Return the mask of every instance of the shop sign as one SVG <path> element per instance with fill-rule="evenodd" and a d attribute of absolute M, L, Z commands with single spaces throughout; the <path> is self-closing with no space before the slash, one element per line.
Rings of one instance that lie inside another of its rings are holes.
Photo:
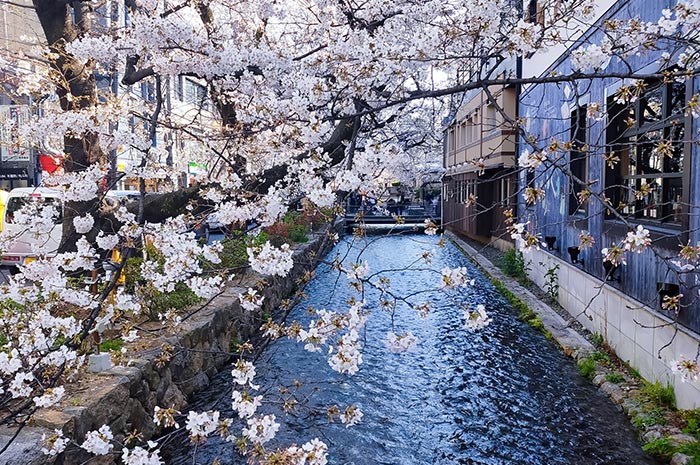
<path fill-rule="evenodd" d="M 31 149 L 18 145 L 16 134 L 17 128 L 28 121 L 30 117 L 29 107 L 21 105 L 0 105 L 0 161 L 5 162 L 29 162 L 31 158 Z"/>

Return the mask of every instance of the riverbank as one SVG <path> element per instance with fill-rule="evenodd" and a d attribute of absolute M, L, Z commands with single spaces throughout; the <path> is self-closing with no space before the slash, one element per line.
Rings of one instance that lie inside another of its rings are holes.
<path fill-rule="evenodd" d="M 331 237 L 339 225 L 325 225 L 310 236 L 308 242 L 294 246 L 294 267 L 285 278 L 264 277 L 250 271 L 226 286 L 221 294 L 205 305 L 183 315 L 181 323 L 174 325 L 151 321 L 139 325 L 141 337 L 137 341 L 123 344 L 122 364 L 100 373 L 83 373 L 80 378 L 66 386 L 67 395 L 58 405 L 37 412 L 29 425 L 14 438 L 15 429 L 0 429 L 0 446 L 13 438 L 13 442 L 1 458 L 4 465 L 31 465 L 60 463 L 64 465 L 82 463 L 90 457 L 81 449 L 71 446 L 57 458 L 42 454 L 42 435 L 52 436 L 55 430 L 61 430 L 64 435 L 79 442 L 87 432 L 108 424 L 115 435 L 115 440 L 122 442 L 126 434 L 137 429 L 144 441 L 159 433 L 152 420 L 154 406 L 183 410 L 190 395 L 206 387 L 217 373 L 229 363 L 236 344 L 253 339 L 259 332 L 261 323 L 278 308 L 289 308 L 288 301 L 293 298 L 295 291 L 306 282 L 318 263 L 333 245 Z M 250 287 L 257 287 L 264 278 L 266 285 L 261 292 L 265 299 L 261 308 L 251 312 L 242 308 L 238 296 Z M 99 464 L 111 464 L 117 460 L 117 455 L 100 457 Z"/>
<path fill-rule="evenodd" d="M 587 331 L 563 308 L 533 283 L 525 278 L 519 280 L 508 276 L 495 263 L 502 263 L 505 253 L 447 231 L 446 236 L 484 271 L 494 284 L 517 308 L 521 306 L 520 312 L 531 325 L 542 331 L 560 346 L 563 352 L 575 359 L 582 375 L 589 379 L 625 413 L 638 432 L 643 449 L 665 462 L 673 465 L 700 464 L 700 412 L 694 411 L 679 412 L 675 410 L 673 391 L 656 383 L 650 383 L 641 378 L 638 372 L 617 357 L 611 349 L 603 343 L 600 337 Z M 538 319 L 528 318 L 526 308 L 530 310 Z"/>

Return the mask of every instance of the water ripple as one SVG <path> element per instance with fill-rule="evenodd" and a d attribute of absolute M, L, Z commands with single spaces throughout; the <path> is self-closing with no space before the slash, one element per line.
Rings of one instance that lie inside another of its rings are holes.
<path fill-rule="evenodd" d="M 274 399 L 276 386 L 290 386 L 296 379 L 305 382 L 297 394 L 310 399 L 296 415 L 283 415 L 278 405 L 264 405 L 263 412 L 274 412 L 283 425 L 275 441 L 280 447 L 318 437 L 330 446 L 329 464 L 338 465 L 512 464 L 535 465 L 640 465 L 657 463 L 643 453 L 626 418 L 592 384 L 580 377 L 573 361 L 565 357 L 550 341 L 517 319 L 513 310 L 484 276 L 451 245 L 439 250 L 435 239 L 421 236 L 386 238 L 369 244 L 359 258 L 369 262 L 371 269 L 406 267 L 426 250 L 437 250 L 431 268 L 466 266 L 477 284 L 449 300 L 439 293 L 421 294 L 415 302 L 430 300 L 436 309 L 424 320 L 401 308 L 395 321 L 402 331 L 412 331 L 421 341 L 411 354 L 390 354 L 382 346 L 391 321 L 387 313 L 375 308 L 365 330 L 364 364 L 357 375 L 347 378 L 332 372 L 322 354 L 306 353 L 297 342 L 282 339 L 272 344 L 257 363 L 257 384 L 274 387 L 265 396 Z M 290 319 L 308 322 L 307 305 L 342 311 L 350 294 L 344 277 L 335 288 L 337 274 L 322 266 L 307 290 L 308 300 L 291 311 Z M 405 293 L 428 289 L 440 280 L 437 272 L 401 271 L 389 273 L 393 289 Z M 221 464 L 245 464 L 245 459 L 237 455 L 231 445 L 214 438 L 197 450 L 197 463 L 210 464 L 217 457 Z M 364 414 L 363 423 L 348 429 L 338 423 L 328 424 L 324 414 L 312 412 L 332 404 L 360 406 Z M 485 305 L 494 322 L 484 330 L 474 334 L 463 329 L 460 304 Z M 230 375 L 225 369 L 207 390 L 192 400 L 193 409 L 209 407 L 212 401 L 222 396 L 229 384 Z M 170 452 L 169 464 L 192 464 L 192 449 L 183 441 Z M 349 241 L 344 241 L 329 256 L 348 251 Z M 217 408 L 230 413 L 227 396 Z M 370 291 L 366 300 L 371 303 L 376 295 Z M 349 252 L 356 259 L 357 247 Z"/>

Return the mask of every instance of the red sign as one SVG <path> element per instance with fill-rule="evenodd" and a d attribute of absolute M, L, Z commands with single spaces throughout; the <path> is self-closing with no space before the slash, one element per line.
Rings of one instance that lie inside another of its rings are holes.
<path fill-rule="evenodd" d="M 52 174 L 58 170 L 62 166 L 63 156 L 58 156 L 46 154 L 39 154 L 39 160 L 43 171 Z"/>

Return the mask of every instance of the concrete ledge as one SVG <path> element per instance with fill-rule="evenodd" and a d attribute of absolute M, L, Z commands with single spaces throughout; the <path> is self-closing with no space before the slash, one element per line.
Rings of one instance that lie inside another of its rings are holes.
<path fill-rule="evenodd" d="M 673 373 L 672 362 L 681 358 L 695 357 L 700 341 L 700 335 L 682 326 L 663 314 L 577 267 L 543 250 L 533 250 L 526 254 L 532 265 L 528 276 L 541 288 L 544 284 L 544 274 L 550 266 L 559 265 L 558 277 L 560 284 L 558 300 L 568 313 L 591 332 L 599 334 L 618 357 L 636 369 L 644 379 L 653 382 L 658 381 L 664 385 L 669 384 L 674 387 L 677 407 L 681 409 L 700 409 L 700 383 L 692 382 L 683 383 L 680 374 Z"/>

